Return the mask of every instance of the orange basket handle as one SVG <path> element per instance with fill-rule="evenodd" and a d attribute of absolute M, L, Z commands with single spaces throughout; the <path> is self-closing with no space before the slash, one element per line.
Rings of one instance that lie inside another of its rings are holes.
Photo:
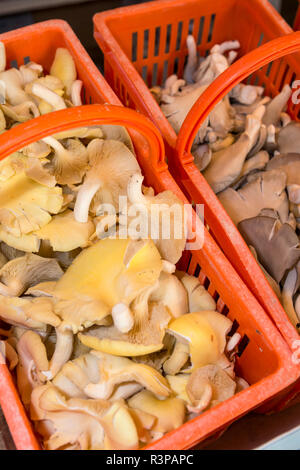
<path fill-rule="evenodd" d="M 156 170 L 161 171 L 166 169 L 164 145 L 162 138 L 159 132 L 149 119 L 134 111 L 120 106 L 108 105 L 85 105 L 81 106 L 65 109 L 47 114 L 21 124 L 0 135 L 0 160 L 22 148 L 49 135 L 75 128 L 80 127 L 103 125 L 107 124 L 112 125 L 119 125 L 130 128 L 139 133 L 146 138 L 148 143 L 151 163 Z"/>
<path fill-rule="evenodd" d="M 192 162 L 193 158 L 190 152 L 195 138 L 199 128 L 209 114 L 220 100 L 230 92 L 232 88 L 241 82 L 251 74 L 270 62 L 289 54 L 294 53 L 300 50 L 300 31 L 273 40 L 250 52 L 237 61 L 218 77 L 214 81 L 203 93 L 197 100 L 188 114 L 179 132 L 176 145 L 177 155 L 183 164 Z"/>

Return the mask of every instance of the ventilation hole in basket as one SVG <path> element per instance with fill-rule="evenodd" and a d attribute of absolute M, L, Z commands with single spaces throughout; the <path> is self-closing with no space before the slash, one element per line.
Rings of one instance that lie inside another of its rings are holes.
<path fill-rule="evenodd" d="M 31 57 L 27 56 L 23 58 L 23 61 L 25 65 L 29 63 L 30 62 L 30 58 Z"/>
<path fill-rule="evenodd" d="M 248 85 L 251 84 L 252 78 L 253 78 L 253 74 L 250 74 L 252 75 L 248 75 L 250 76 L 248 77 L 246 82 Z"/>
<path fill-rule="evenodd" d="M 232 337 L 237 331 L 239 327 L 239 323 L 235 320 L 234 319 L 232 327 L 229 333 L 228 334 L 229 337 Z"/>
<path fill-rule="evenodd" d="M 136 32 L 132 33 L 132 50 L 131 57 L 132 55 L 132 60 L 134 63 L 137 59 L 137 50 L 138 38 L 138 34 L 139 33 Z"/>
<path fill-rule="evenodd" d="M 210 51 L 208 48 L 205 52 L 205 58 L 209 56 L 210 55 Z"/>
<path fill-rule="evenodd" d="M 282 76 L 279 88 L 280 91 L 282 89 L 285 83 L 288 71 L 289 71 L 289 67 L 287 64 L 284 70 L 284 72 Z"/>
<path fill-rule="evenodd" d="M 202 38 L 204 26 L 205 18 L 204 16 L 200 18 L 199 29 L 198 34 L 197 43 L 199 46 L 202 42 Z"/>
<path fill-rule="evenodd" d="M 210 26 L 209 27 L 209 31 L 207 39 L 207 42 L 211 42 L 212 40 L 214 28 L 215 20 L 216 16 L 217 15 L 213 14 L 211 16 Z"/>
<path fill-rule="evenodd" d="M 190 255 L 187 260 L 187 264 L 185 270 L 187 273 L 188 273 L 190 265 L 192 259 L 192 255 Z"/>
<path fill-rule="evenodd" d="M 166 60 L 164 61 L 163 70 L 162 82 L 163 84 L 166 80 L 168 75 L 168 60 Z"/>
<path fill-rule="evenodd" d="M 183 23 L 181 20 L 178 24 L 177 32 L 176 45 L 176 51 L 180 50 L 181 45 L 182 31 L 183 27 Z"/>
<path fill-rule="evenodd" d="M 273 62 L 270 62 L 268 65 L 266 73 L 266 76 L 269 77 L 273 64 Z"/>
<path fill-rule="evenodd" d="M 147 66 L 143 66 L 142 69 L 142 77 L 145 82 L 147 82 Z"/>
<path fill-rule="evenodd" d="M 296 73 L 293 73 L 291 79 L 289 83 L 291 87 L 292 87 L 294 80 L 295 82 L 296 77 Z"/>
<path fill-rule="evenodd" d="M 86 93 L 85 88 L 83 88 L 82 95 L 82 100 L 83 104 L 86 104 Z"/>
<path fill-rule="evenodd" d="M 157 78 L 158 68 L 158 64 L 156 63 L 153 64 L 152 79 L 152 86 L 156 86 L 157 84 Z"/>
<path fill-rule="evenodd" d="M 194 272 L 194 276 L 198 278 L 200 273 L 201 269 L 199 264 L 197 264 L 197 265 Z"/>
<path fill-rule="evenodd" d="M 194 19 L 190 19 L 189 24 L 188 33 L 189 35 L 193 34 L 194 24 Z"/>
<path fill-rule="evenodd" d="M 144 31 L 144 40 L 143 55 L 143 59 L 147 59 L 148 57 L 149 38 L 149 29 L 148 29 Z"/>
<path fill-rule="evenodd" d="M 248 345 L 250 341 L 247 335 L 244 335 L 242 339 L 238 345 L 238 352 L 237 354 L 240 358 Z"/>
<path fill-rule="evenodd" d="M 178 70 L 179 60 L 177 57 L 174 62 L 173 73 L 177 75 Z"/>
<path fill-rule="evenodd" d="M 172 30 L 172 26 L 170 23 L 167 27 L 166 42 L 165 49 L 165 53 L 169 53 L 170 49 L 171 35 Z"/>
<path fill-rule="evenodd" d="M 264 37 L 264 33 L 261 33 L 259 41 L 257 45 L 257 47 L 261 46 L 263 42 Z"/>
<path fill-rule="evenodd" d="M 17 68 L 18 70 L 18 64 L 16 60 L 13 60 L 10 62 L 11 68 Z"/>
<path fill-rule="evenodd" d="M 257 76 L 255 77 L 254 86 L 258 86 L 259 82 L 259 76 Z"/>
<path fill-rule="evenodd" d="M 221 312 L 223 314 L 221 315 L 227 316 L 229 312 L 229 307 L 228 309 L 227 305 L 224 305 Z"/>
<path fill-rule="evenodd" d="M 160 34 L 161 28 L 159 27 L 158 26 L 155 30 L 155 42 L 154 55 L 156 58 L 159 54 L 160 38 Z"/>
<path fill-rule="evenodd" d="M 89 104 L 92 104 L 92 97 L 89 97 Z"/>
<path fill-rule="evenodd" d="M 210 280 L 206 277 L 203 283 L 204 288 L 205 288 L 207 291 L 210 285 Z"/>
<path fill-rule="evenodd" d="M 298 120 L 300 120 L 300 111 L 299 109 L 297 116 Z"/>
<path fill-rule="evenodd" d="M 220 295 L 219 294 L 216 290 L 213 295 L 214 296 L 212 296 L 216 303 L 217 303 L 220 297 Z"/>

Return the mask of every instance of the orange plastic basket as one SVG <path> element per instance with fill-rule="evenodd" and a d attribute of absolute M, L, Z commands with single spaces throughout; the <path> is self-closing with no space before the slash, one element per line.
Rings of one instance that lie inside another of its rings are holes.
<path fill-rule="evenodd" d="M 94 17 L 94 36 L 104 54 L 104 70 L 106 79 L 124 105 L 139 110 L 151 119 L 160 130 L 165 141 L 170 168 L 172 168 L 171 156 L 176 144 L 176 135 L 148 89 L 153 86 L 162 84 L 169 75 L 176 73 L 181 77 L 187 56 L 186 39 L 188 34 L 193 34 L 196 40 L 198 51 L 204 57 L 213 45 L 228 40 L 236 39 L 240 41 L 241 47 L 239 52 L 241 56 L 264 43 L 279 36 L 288 34 L 293 31 L 270 3 L 266 0 L 160 0 L 98 13 Z"/>
<path fill-rule="evenodd" d="M 298 8 L 294 22 L 294 26 L 293 26 L 295 31 L 299 30 L 300 28 L 300 0 L 298 0 L 299 5 Z"/>
<path fill-rule="evenodd" d="M 288 63 L 283 59 L 261 69 L 260 56 L 256 54 L 256 47 L 280 36 L 290 34 L 292 30 L 267 0 L 194 0 L 178 1 L 163 0 L 136 6 L 128 7 L 96 14 L 94 18 L 94 36 L 104 53 L 106 78 L 123 103 L 140 111 L 147 115 L 161 131 L 166 145 L 169 169 L 191 202 L 205 203 L 205 218 L 212 234 L 245 282 L 274 321 L 293 352 L 298 337 L 288 318 L 242 238 L 209 186 L 193 163 L 193 158 L 183 143 L 187 139 L 191 139 L 193 122 L 200 113 L 214 106 L 220 98 L 213 94 L 213 84 L 202 96 L 188 116 L 178 138 L 161 111 L 151 94 L 148 87 L 162 84 L 166 77 L 174 72 L 181 75 L 185 64 L 187 53 L 185 42 L 188 33 L 193 34 L 196 40 L 199 54 L 204 56 L 214 44 L 237 38 L 241 44 L 241 56 L 254 49 L 252 70 L 247 68 L 248 60 L 243 58 L 226 72 L 225 76 L 230 84 L 243 64 L 247 72 L 244 79 L 253 71 L 257 70 L 249 82 L 265 84 L 267 94 L 274 96 L 284 83 L 293 82 L 299 69 L 296 59 L 290 58 Z M 260 411 L 278 410 L 285 407 L 299 395 L 299 387 L 288 391 L 285 397 L 279 397 Z M 225 90 L 226 84 L 222 76 L 218 82 L 219 90 Z M 284 38 L 272 51 L 280 52 L 285 43 Z M 295 118 L 298 110 L 290 108 L 291 112 Z"/>
<path fill-rule="evenodd" d="M 218 311 L 231 318 L 234 323 L 233 331 L 238 331 L 242 337 L 240 342 L 236 367 L 237 373 L 251 384 L 248 388 L 189 422 L 150 445 L 147 449 L 186 449 L 221 431 L 238 418 L 280 393 L 293 384 L 298 376 L 298 370 L 293 364 L 288 346 L 264 311 L 249 291 L 197 217 L 191 214 L 188 220 L 189 228 L 198 223 L 198 230 L 203 229 L 204 237 L 203 249 L 195 251 L 185 251 L 179 263 L 178 268 L 196 276 L 216 300 Z M 145 176 L 146 183 L 153 186 L 156 192 L 171 190 L 186 204 L 187 201 L 171 176 L 164 161 L 164 147 L 162 138 L 158 130 L 148 119 L 132 110 L 117 106 L 101 105 L 89 105 L 80 107 L 71 108 L 39 117 L 15 127 L 0 136 L 0 159 L 35 141 L 52 134 L 76 127 L 109 124 L 122 125 L 134 130 L 133 142 L 139 162 Z M 37 449 L 38 445 L 6 367 L 3 364 L 0 368 L 0 402 L 18 449 Z"/>

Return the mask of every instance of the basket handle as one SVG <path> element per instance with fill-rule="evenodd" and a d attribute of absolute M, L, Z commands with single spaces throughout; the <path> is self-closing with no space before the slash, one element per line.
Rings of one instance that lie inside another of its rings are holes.
<path fill-rule="evenodd" d="M 270 62 L 289 54 L 294 53 L 300 50 L 300 31 L 273 40 L 250 52 L 237 61 L 218 77 L 214 81 L 203 93 L 194 104 L 183 123 L 177 138 L 176 149 L 179 160 L 184 164 L 189 163 L 193 161 L 193 157 L 190 152 L 194 140 L 200 126 L 219 101 L 231 91 L 231 89 L 251 74 Z"/>
<path fill-rule="evenodd" d="M 133 110 L 121 106 L 109 105 L 100 105 L 95 104 L 75 107 L 53 112 L 36 118 L 21 124 L 0 135 L 0 160 L 24 147 L 49 135 L 79 127 L 93 126 L 109 124 L 112 125 L 120 125 L 134 130 L 133 134 L 134 140 L 140 138 L 139 133 L 146 139 L 149 145 L 150 160 L 153 167 L 156 171 L 161 172 L 167 169 L 165 158 L 164 144 L 161 136 L 159 132 L 149 119 Z"/>

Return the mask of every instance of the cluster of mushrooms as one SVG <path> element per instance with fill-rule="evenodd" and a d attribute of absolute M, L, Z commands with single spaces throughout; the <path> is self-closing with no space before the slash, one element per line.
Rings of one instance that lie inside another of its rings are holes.
<path fill-rule="evenodd" d="M 273 99 L 263 95 L 264 91 L 263 87 L 239 84 L 223 99 L 218 103 L 199 129 L 192 148 L 195 163 L 206 179 L 248 244 L 295 328 L 300 328 L 300 249 L 299 245 L 300 223 L 300 124 L 292 120 L 286 111 L 292 92 L 290 85 L 285 85 L 280 93 Z M 156 87 L 151 90 L 168 120 L 174 129 L 178 133 L 187 114 L 197 99 L 215 78 L 227 69 L 236 57 L 239 46 L 238 41 L 229 41 L 213 47 L 206 58 L 198 58 L 196 45 L 193 36 L 187 36 L 188 59 L 182 80 L 175 75 L 169 77 L 162 88 Z"/>
<path fill-rule="evenodd" d="M 161 205 L 166 214 L 174 203 L 184 206 L 172 192 L 166 191 L 156 195 L 153 190 L 142 185 L 143 179 L 129 134 L 124 127 L 106 125 L 95 127 L 79 128 L 48 137 L 29 145 L 0 162 L 0 327 L 1 351 L 14 375 L 22 401 L 46 449 L 136 449 L 164 435 L 198 414 L 222 402 L 247 386 L 244 380 L 235 376 L 234 365 L 240 334 L 232 332 L 232 321 L 217 311 L 216 302 L 195 277 L 176 271 L 176 265 L 182 254 L 186 241 L 184 231 L 181 238 L 164 239 L 159 231 L 157 239 L 109 237 L 112 228 L 117 236 L 124 221 L 118 207 L 118 196 L 128 196 L 129 206 L 139 202 L 149 214 L 153 204 Z M 2 57 L 0 77 L 2 131 L 41 114 L 80 104 L 80 91 L 82 84 L 77 78 L 73 59 L 66 49 L 58 49 L 48 75 L 39 64 L 30 62 L 19 69 L 4 70 L 6 48 L 0 47 Z M 114 205 L 118 216 L 115 221 L 105 218 L 104 204 Z"/>

